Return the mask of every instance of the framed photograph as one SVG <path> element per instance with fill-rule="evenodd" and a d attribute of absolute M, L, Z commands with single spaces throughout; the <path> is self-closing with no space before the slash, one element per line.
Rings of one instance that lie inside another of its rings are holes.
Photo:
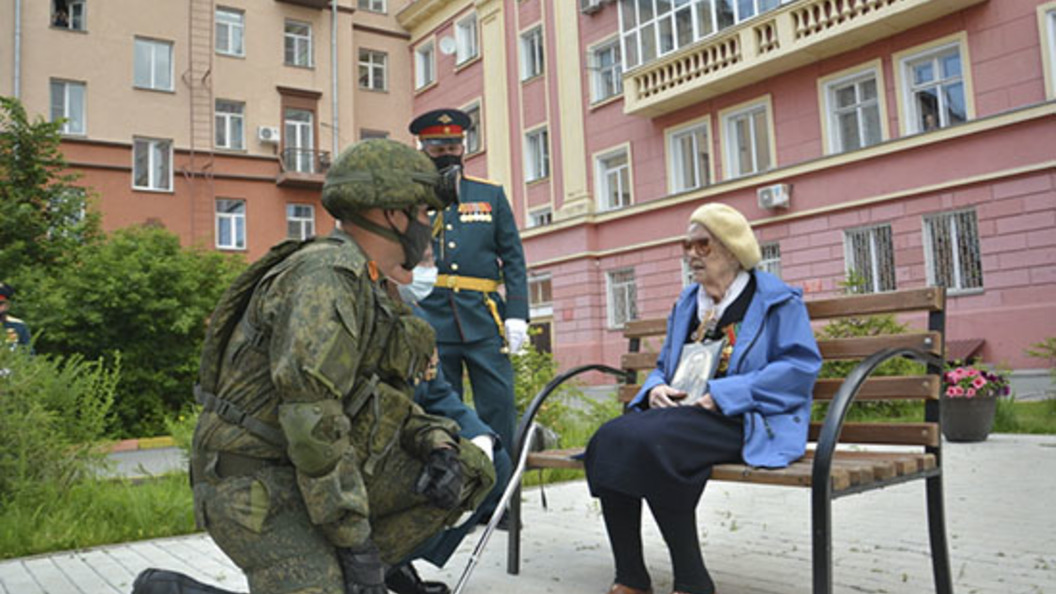
<path fill-rule="evenodd" d="M 680 401 L 681 405 L 693 404 L 705 394 L 708 381 L 714 377 L 720 361 L 722 351 L 726 343 L 726 338 L 716 340 L 710 340 L 685 344 L 682 350 L 678 366 L 670 384 L 673 388 L 686 392 L 687 396 Z"/>

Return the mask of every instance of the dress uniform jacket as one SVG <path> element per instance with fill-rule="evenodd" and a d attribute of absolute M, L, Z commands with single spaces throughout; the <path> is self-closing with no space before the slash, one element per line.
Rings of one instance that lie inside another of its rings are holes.
<path fill-rule="evenodd" d="M 501 319 L 514 318 L 528 320 L 528 303 L 525 259 L 515 219 L 502 187 L 494 182 L 466 176 L 461 180 L 459 200 L 436 216 L 443 216 L 442 229 L 433 246 L 439 275 L 464 276 L 499 281 L 505 285 L 505 303 L 495 291 L 488 295 L 497 303 Z M 439 283 L 431 295 L 420 303 L 430 323 L 436 331 L 437 343 L 455 343 L 472 342 L 497 336 L 499 331 L 496 322 L 484 303 L 482 293 L 475 291 L 455 291 Z"/>
<path fill-rule="evenodd" d="M 29 330 L 25 323 L 20 319 L 8 316 L 3 321 L 2 326 L 4 333 L 3 339 L 5 344 L 12 348 L 19 346 L 29 346 L 31 338 Z"/>

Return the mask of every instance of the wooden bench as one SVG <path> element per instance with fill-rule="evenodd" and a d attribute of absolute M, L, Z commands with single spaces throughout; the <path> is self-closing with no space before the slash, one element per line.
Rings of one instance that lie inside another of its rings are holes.
<path fill-rule="evenodd" d="M 868 295 L 847 296 L 806 302 L 811 319 L 815 322 L 847 317 L 925 312 L 927 331 L 905 334 L 819 340 L 820 351 L 824 360 L 862 360 L 844 379 L 818 379 L 813 400 L 830 403 L 824 422 L 811 423 L 807 455 L 787 468 L 770 470 L 738 464 L 716 465 L 711 480 L 811 488 L 813 593 L 828 594 L 832 591 L 831 503 L 836 498 L 920 479 L 925 481 L 928 526 L 936 591 L 941 594 L 952 594 L 952 587 L 945 524 L 941 453 L 940 400 L 942 365 L 944 360 L 945 292 L 941 287 Z M 630 322 L 624 332 L 630 347 L 621 359 L 621 370 L 603 365 L 583 365 L 559 375 L 540 392 L 526 410 L 518 427 L 518 453 L 541 405 L 563 382 L 588 371 L 607 373 L 622 380 L 617 397 L 626 404 L 639 391 L 640 374 L 655 369 L 657 354 L 666 330 L 665 318 Z M 853 401 L 916 400 L 925 402 L 922 423 L 845 423 L 846 414 Z M 582 468 L 581 448 L 535 452 L 528 455 L 528 468 Z M 869 377 L 883 361 L 904 356 L 926 364 L 925 376 Z M 520 561 L 520 494 L 511 499 L 507 573 L 518 574 Z M 896 448 L 871 447 L 866 451 L 836 450 L 837 443 L 872 444 Z M 642 339 L 654 339 L 653 352 L 643 352 Z"/>

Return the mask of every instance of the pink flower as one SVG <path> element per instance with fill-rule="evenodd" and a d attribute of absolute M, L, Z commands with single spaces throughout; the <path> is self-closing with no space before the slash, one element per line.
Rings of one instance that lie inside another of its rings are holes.
<path fill-rule="evenodd" d="M 954 396 L 960 397 L 965 395 L 965 390 L 963 387 L 959 386 L 954 386 Z"/>
<path fill-rule="evenodd" d="M 986 379 L 980 376 L 976 376 L 971 382 L 971 386 L 976 389 L 980 389 L 988 383 Z"/>
<path fill-rule="evenodd" d="M 956 387 L 954 386 L 948 386 L 946 390 L 946 396 L 951 397 L 955 397 L 956 395 Z"/>
<path fill-rule="evenodd" d="M 976 390 L 973 388 L 968 388 L 966 391 L 966 397 L 971 398 L 973 398 L 976 394 Z"/>

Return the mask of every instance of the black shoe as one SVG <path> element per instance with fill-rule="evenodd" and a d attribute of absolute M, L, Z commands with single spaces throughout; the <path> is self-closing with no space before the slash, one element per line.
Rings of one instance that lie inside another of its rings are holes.
<path fill-rule="evenodd" d="M 406 563 L 390 570 L 387 574 L 385 580 L 386 587 L 397 594 L 450 594 L 450 589 L 445 583 L 434 581 L 423 581 L 411 563 Z"/>
<path fill-rule="evenodd" d="M 181 573 L 153 568 L 148 568 L 140 573 L 134 581 L 132 594 L 238 594 L 233 592 L 202 583 Z"/>

